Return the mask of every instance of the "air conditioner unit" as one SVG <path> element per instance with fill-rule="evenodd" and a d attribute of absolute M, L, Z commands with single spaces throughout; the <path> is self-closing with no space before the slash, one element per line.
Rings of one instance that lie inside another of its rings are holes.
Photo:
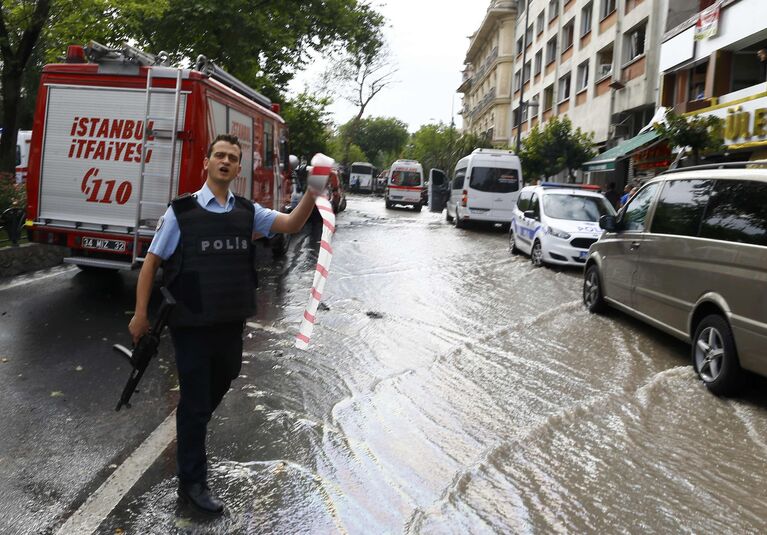
<path fill-rule="evenodd" d="M 609 75 L 612 70 L 612 64 L 600 64 L 598 67 L 598 75 L 600 78 Z"/>

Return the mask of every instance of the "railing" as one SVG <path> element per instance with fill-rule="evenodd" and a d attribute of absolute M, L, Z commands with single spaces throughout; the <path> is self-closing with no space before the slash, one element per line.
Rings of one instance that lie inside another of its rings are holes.
<path fill-rule="evenodd" d="M 471 111 L 471 117 L 473 118 L 484 110 L 488 105 L 491 102 L 495 99 L 496 95 L 496 88 L 494 87 L 488 91 Z"/>

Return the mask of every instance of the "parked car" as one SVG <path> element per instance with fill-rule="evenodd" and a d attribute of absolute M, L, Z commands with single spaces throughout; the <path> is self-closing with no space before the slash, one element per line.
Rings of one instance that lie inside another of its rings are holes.
<path fill-rule="evenodd" d="M 518 156 L 508 150 L 478 148 L 457 162 L 454 172 L 450 196 L 446 206 L 446 219 L 449 223 L 454 221 L 457 228 L 462 228 L 472 221 L 482 221 L 507 224 L 511 222 L 515 203 L 520 189 L 523 185 L 521 164 Z"/>
<path fill-rule="evenodd" d="M 626 312 L 691 344 L 691 355 L 693 367 L 708 390 L 717 395 L 731 394 L 738 389 L 745 369 L 767 376 L 767 172 L 767 161 L 759 164 L 742 164 L 735 166 L 703 166 L 672 171 L 651 180 L 637 192 L 616 217 L 609 215 L 601 217 L 600 226 L 606 231 L 591 248 L 585 268 L 583 300 L 589 311 L 598 312 L 608 305 Z"/>
<path fill-rule="evenodd" d="M 511 254 L 522 252 L 529 255 L 534 266 L 550 264 L 581 266 L 585 263 L 591 244 L 595 243 L 602 232 L 598 225 L 600 217 L 604 215 L 615 215 L 615 210 L 606 198 L 598 192 L 598 186 L 552 183 L 544 183 L 537 186 L 524 187 L 520 192 L 513 210 L 513 217 L 509 232 L 509 246 Z"/>

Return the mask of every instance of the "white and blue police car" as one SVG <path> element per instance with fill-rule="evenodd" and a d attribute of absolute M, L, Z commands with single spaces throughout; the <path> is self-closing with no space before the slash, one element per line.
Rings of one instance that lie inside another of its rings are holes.
<path fill-rule="evenodd" d="M 598 224 L 599 218 L 603 215 L 615 215 L 615 210 L 609 202 L 599 191 L 598 186 L 554 183 L 545 182 L 539 185 L 524 187 L 520 192 L 515 207 L 509 235 L 509 246 L 511 254 L 516 254 L 520 251 L 530 256 L 533 265 L 538 266 L 549 264 L 580 266 L 586 262 L 590 245 L 597 241 L 602 232 Z"/>

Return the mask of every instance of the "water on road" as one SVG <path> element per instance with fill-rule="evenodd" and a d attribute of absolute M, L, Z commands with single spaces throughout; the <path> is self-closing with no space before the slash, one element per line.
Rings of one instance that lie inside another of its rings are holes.
<path fill-rule="evenodd" d="M 308 236 L 293 240 L 288 258 L 264 269 L 259 314 L 247 324 L 243 372 L 210 424 L 211 487 L 227 501 L 228 513 L 221 519 L 201 521 L 176 504 L 172 451 L 166 452 L 144 481 L 102 525 L 100 532 L 157 533 L 180 532 L 227 533 L 763 533 L 767 527 L 767 398 L 755 387 L 742 399 L 724 400 L 712 396 L 698 383 L 689 363 L 687 346 L 620 314 L 590 315 L 580 303 L 581 273 L 577 270 L 535 269 L 525 256 L 510 257 L 504 231 L 490 228 L 455 230 L 440 214 L 385 209 L 381 198 L 355 197 L 338 219 L 332 267 L 309 352 L 293 349 L 294 335 L 308 296 L 317 251 Z"/>

